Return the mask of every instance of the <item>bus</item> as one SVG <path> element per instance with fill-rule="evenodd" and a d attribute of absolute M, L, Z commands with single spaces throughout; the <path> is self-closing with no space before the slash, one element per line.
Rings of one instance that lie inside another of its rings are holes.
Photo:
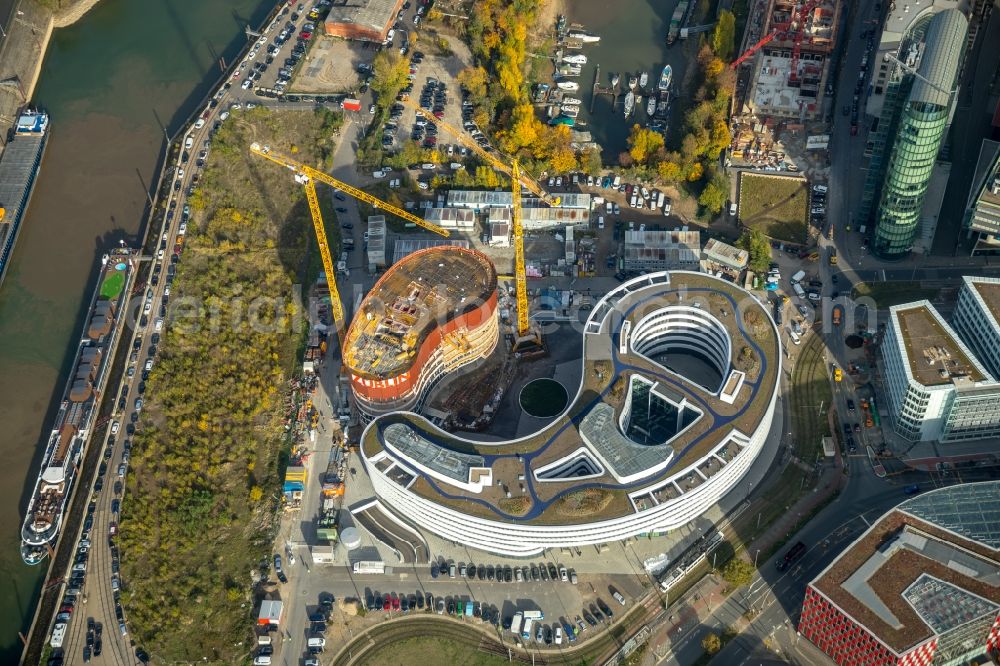
<path fill-rule="evenodd" d="M 535 621 L 540 621 L 544 619 L 544 613 L 540 610 L 531 610 L 522 612 L 525 619 L 531 619 Z"/>

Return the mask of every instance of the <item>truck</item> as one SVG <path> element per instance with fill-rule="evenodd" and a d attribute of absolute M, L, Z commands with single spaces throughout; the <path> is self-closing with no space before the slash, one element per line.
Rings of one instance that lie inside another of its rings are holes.
<path fill-rule="evenodd" d="M 837 265 L 837 252 L 835 247 L 831 247 L 829 253 L 829 265 Z"/>
<path fill-rule="evenodd" d="M 525 619 L 530 619 L 536 621 L 540 621 L 544 619 L 544 613 L 540 610 L 531 610 L 525 611 L 522 614 Z"/>
<path fill-rule="evenodd" d="M 343 110 L 356 111 L 361 111 L 361 101 L 355 98 L 345 98 L 341 103 L 341 107 Z"/>
<path fill-rule="evenodd" d="M 790 280 L 793 285 L 797 284 L 805 278 L 806 274 L 805 270 L 800 270 L 791 276 Z"/>
<path fill-rule="evenodd" d="M 525 618 L 521 634 L 522 638 L 528 640 L 532 639 L 532 627 L 534 620 L 531 618 Z"/>
<path fill-rule="evenodd" d="M 358 574 L 381 574 L 385 573 L 385 563 L 382 561 L 358 561 L 353 563 L 353 573 Z"/>
<path fill-rule="evenodd" d="M 523 616 L 521 612 L 516 612 L 513 617 L 511 625 L 511 630 L 512 634 L 516 635 L 520 635 L 521 628 Z"/>
<path fill-rule="evenodd" d="M 792 287 L 794 292 L 799 298 L 803 299 L 807 298 L 806 294 L 802 286 L 797 282 L 793 282 Z"/>

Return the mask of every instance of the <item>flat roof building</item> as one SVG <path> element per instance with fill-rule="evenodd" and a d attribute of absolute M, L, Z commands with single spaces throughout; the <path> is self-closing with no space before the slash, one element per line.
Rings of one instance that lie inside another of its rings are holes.
<path fill-rule="evenodd" d="M 976 236 L 976 241 L 971 254 L 1000 254 L 1000 142 L 984 139 L 982 143 L 976 168 L 973 178 L 963 226 L 970 237 Z"/>
<path fill-rule="evenodd" d="M 465 240 L 446 240 L 441 238 L 421 239 L 397 239 L 393 246 L 393 264 L 398 263 L 410 255 L 421 250 L 436 247 L 456 247 L 466 249 L 470 249 L 470 243 Z"/>
<path fill-rule="evenodd" d="M 701 252 L 700 231 L 664 231 L 642 230 L 640 231 L 626 231 L 623 252 L 624 269 L 630 271 L 699 270 Z"/>
<path fill-rule="evenodd" d="M 353 2 L 333 5 L 324 23 L 325 35 L 340 37 L 347 39 L 383 43 L 405 0 L 357 0 Z"/>
<path fill-rule="evenodd" d="M 471 229 L 475 227 L 475 221 L 476 215 L 473 210 L 465 208 L 443 207 L 434 207 L 425 209 L 424 219 L 444 228 L 452 228 Z"/>
<path fill-rule="evenodd" d="M 975 276 L 963 276 L 963 285 L 959 292 L 957 305 L 954 314 L 954 327 L 994 377 L 1000 377 L 1000 278 Z"/>
<path fill-rule="evenodd" d="M 386 254 L 387 238 L 385 217 L 381 215 L 368 217 L 368 233 L 367 250 L 369 270 L 373 272 L 386 265 Z"/>
<path fill-rule="evenodd" d="M 885 382 L 891 421 L 896 433 L 910 442 L 932 441 L 951 442 L 1000 437 L 1000 411 L 995 409 L 1000 397 L 1000 386 L 966 344 L 927 300 L 890 307 L 890 322 L 881 348 L 884 361 Z"/>
<path fill-rule="evenodd" d="M 841 666 L 950 664 L 991 663 L 990 654 L 997 649 L 1000 625 L 1000 481 L 956 485 L 934 490 L 909 500 L 885 514 L 807 585 L 798 631 Z"/>
<path fill-rule="evenodd" d="M 743 270 L 748 264 L 749 255 L 746 250 L 739 248 L 713 238 L 707 241 L 702 251 L 704 260 L 738 271 Z"/>

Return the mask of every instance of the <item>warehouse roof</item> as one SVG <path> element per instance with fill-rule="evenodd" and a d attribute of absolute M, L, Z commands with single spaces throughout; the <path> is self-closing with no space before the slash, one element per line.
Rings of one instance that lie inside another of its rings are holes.
<path fill-rule="evenodd" d="M 390 24 L 396 12 L 397 0 L 357 0 L 353 2 L 342 4 L 334 4 L 331 8 L 325 22 L 329 24 L 355 24 L 365 28 L 369 28 L 380 33 Z"/>

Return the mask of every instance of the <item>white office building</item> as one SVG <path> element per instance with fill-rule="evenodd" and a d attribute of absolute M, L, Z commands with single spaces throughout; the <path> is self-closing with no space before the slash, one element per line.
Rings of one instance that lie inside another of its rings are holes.
<path fill-rule="evenodd" d="M 956 442 L 1000 436 L 1000 410 L 995 409 L 1000 397 L 1000 386 L 972 351 L 927 300 L 891 307 L 890 321 L 882 347 L 886 387 L 892 424 L 897 434 L 910 441 Z"/>
<path fill-rule="evenodd" d="M 1000 311 L 1000 278 L 972 276 L 963 276 L 964 283 L 960 291 L 957 305 L 954 315 L 954 327 L 994 377 L 1000 377 L 1000 323 L 997 316 Z"/>

